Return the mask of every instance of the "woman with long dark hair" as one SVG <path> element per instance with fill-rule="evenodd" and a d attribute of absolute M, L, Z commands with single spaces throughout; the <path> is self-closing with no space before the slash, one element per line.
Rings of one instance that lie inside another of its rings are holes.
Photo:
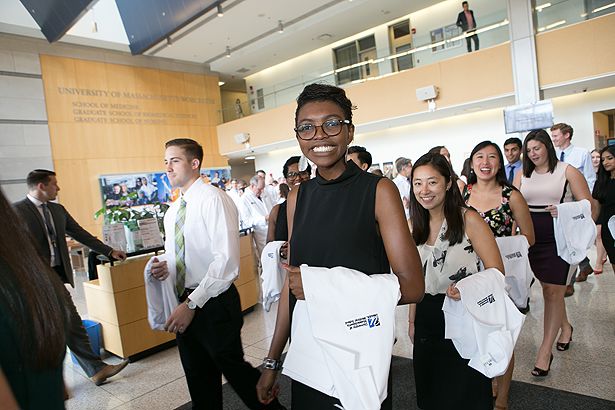
<path fill-rule="evenodd" d="M 34 247 L 24 232 L 24 226 L 3 194 L 0 191 L 0 219 L 3 225 L 3 233 L 0 238 L 0 396 L 3 400 L 0 408 L 41 409 L 64 409 L 64 395 L 62 375 L 62 365 L 66 350 L 65 332 L 68 315 L 63 298 L 64 290 L 56 275 L 38 256 Z"/>
<path fill-rule="evenodd" d="M 592 202 L 587 183 L 582 174 L 575 168 L 558 160 L 550 137 L 545 130 L 533 130 L 526 136 L 523 146 L 523 172 L 515 176 L 515 186 L 521 191 L 529 206 L 535 234 L 535 244 L 529 249 L 529 257 L 532 270 L 542 286 L 544 301 L 544 334 L 532 374 L 536 377 L 544 377 L 548 375 L 553 358 L 552 349 L 561 329 L 556 350 L 563 351 L 568 350 L 572 338 L 573 328 L 567 318 L 564 294 L 571 275 L 570 265 L 558 256 L 554 232 L 553 218 L 557 217 L 557 204 L 571 201 L 573 196 L 576 200 L 586 199 Z"/>
<path fill-rule="evenodd" d="M 411 176 L 412 189 L 410 195 L 410 220 L 413 238 L 418 246 L 425 277 L 425 295 L 422 301 L 409 309 L 409 335 L 414 345 L 413 360 L 418 406 L 422 409 L 449 409 L 461 406 L 466 409 L 493 409 L 491 380 L 468 365 L 469 361 L 462 358 L 450 340 L 444 338 L 445 323 L 442 308 L 445 298 L 460 299 L 460 292 L 455 286 L 456 280 L 488 268 L 495 268 L 502 272 L 504 268 L 496 242 L 488 226 L 477 212 L 466 207 L 454 180 L 453 172 L 447 159 L 439 153 L 429 154 L 424 155 L 415 162 Z"/>
<path fill-rule="evenodd" d="M 504 169 L 504 159 L 499 146 L 490 141 L 483 141 L 475 146 L 470 155 L 470 170 L 467 184 L 463 193 L 465 203 L 478 212 L 488 225 L 495 237 L 511 236 L 516 234 L 516 227 L 519 226 L 520 234 L 525 236 L 530 246 L 534 244 L 534 231 L 528 206 L 524 198 L 517 189 L 509 185 Z M 494 391 L 496 394 L 495 409 L 508 409 L 508 397 L 514 366 L 514 354 L 506 373 L 498 377 Z"/>
<path fill-rule="evenodd" d="M 597 223 L 602 225 L 601 236 L 602 242 L 612 266 L 615 271 L 615 241 L 614 236 L 608 225 L 609 219 L 615 215 L 615 146 L 607 146 L 600 151 L 601 161 L 598 171 L 597 177 L 592 194 L 593 198 L 597 199 L 598 205 L 594 211 L 594 215 L 598 215 L 597 219 Z"/>
<path fill-rule="evenodd" d="M 275 329 L 267 360 L 271 367 L 263 371 L 257 389 L 261 401 L 266 404 L 273 399 L 275 390 L 276 368 L 290 333 L 290 320 L 297 301 L 304 299 L 300 265 L 324 268 L 345 267 L 370 275 L 393 272 L 399 280 L 401 295 L 400 304 L 414 303 L 422 298 L 424 288 L 418 253 L 408 229 L 400 196 L 393 182 L 363 171 L 352 161 L 346 161 L 346 151 L 354 136 L 354 126 L 352 122 L 352 104 L 342 88 L 323 84 L 310 84 L 299 94 L 295 116 L 295 131 L 301 152 L 318 167 L 316 177 L 303 183 L 290 193 L 288 200 L 289 252 L 288 276 L 280 298 Z M 340 406 L 340 400 L 292 379 L 292 410 L 330 409 Z M 393 403 L 390 394 L 382 404 L 382 409 L 390 409 Z M 310 326 L 306 322 L 295 326 Z"/>

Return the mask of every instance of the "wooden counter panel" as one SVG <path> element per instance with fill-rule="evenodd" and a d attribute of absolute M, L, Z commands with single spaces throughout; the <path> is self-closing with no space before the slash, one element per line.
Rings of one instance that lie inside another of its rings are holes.
<path fill-rule="evenodd" d="M 124 358 L 131 356 L 172 340 L 175 339 L 175 335 L 167 332 L 151 330 L 147 319 L 140 320 L 120 326 L 97 319 L 101 322 L 103 329 L 102 335 L 105 350 Z"/>
<path fill-rule="evenodd" d="M 260 292 L 260 286 L 259 281 L 255 279 L 237 287 L 240 297 L 241 302 L 241 306 L 242 312 L 249 308 L 257 304 Z"/>

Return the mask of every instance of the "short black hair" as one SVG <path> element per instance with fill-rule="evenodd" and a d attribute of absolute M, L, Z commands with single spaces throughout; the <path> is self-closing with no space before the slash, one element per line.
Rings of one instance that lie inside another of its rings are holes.
<path fill-rule="evenodd" d="M 350 146 L 348 149 L 348 154 L 353 154 L 355 153 L 359 154 L 357 156 L 359 160 L 362 164 L 367 164 L 368 169 L 372 164 L 372 158 L 371 154 L 367 151 L 365 147 L 354 145 L 356 146 Z"/>
<path fill-rule="evenodd" d="M 503 145 L 504 147 L 507 145 L 514 144 L 518 146 L 520 150 L 522 147 L 522 142 L 519 138 L 515 137 L 511 137 L 506 140 Z"/>
<path fill-rule="evenodd" d="M 462 3 L 462 7 L 463 6 L 468 4 L 468 1 L 463 1 Z"/>
<path fill-rule="evenodd" d="M 293 156 L 289 158 L 288 159 L 283 166 L 283 174 L 284 178 L 288 178 L 288 170 L 289 166 L 294 164 L 298 164 L 300 160 L 300 156 Z M 311 167 L 309 163 L 308 162 L 305 172 L 311 174 Z"/>
<path fill-rule="evenodd" d="M 203 149 L 201 145 L 197 142 L 191 139 L 185 138 L 180 138 L 168 141 L 165 145 L 165 149 L 171 146 L 177 146 L 183 149 L 186 155 L 190 160 L 195 159 L 199 159 L 199 169 L 201 168 L 203 160 Z"/>
<path fill-rule="evenodd" d="M 306 86 L 297 98 L 297 107 L 295 113 L 295 124 L 297 120 L 298 113 L 304 105 L 311 102 L 326 101 L 330 101 L 338 105 L 342 109 L 347 120 L 352 121 L 352 111 L 354 107 L 343 89 L 332 85 L 319 83 L 314 83 Z"/>
<path fill-rule="evenodd" d="M 260 169 L 258 170 L 257 170 L 255 174 L 257 174 L 261 173 L 265 175 L 266 177 L 266 172 L 264 170 Z"/>
<path fill-rule="evenodd" d="M 50 181 L 50 177 L 57 175 L 54 171 L 42 169 L 37 169 L 28 173 L 26 180 L 27 186 L 30 189 L 34 188 L 40 183 L 47 185 Z"/>

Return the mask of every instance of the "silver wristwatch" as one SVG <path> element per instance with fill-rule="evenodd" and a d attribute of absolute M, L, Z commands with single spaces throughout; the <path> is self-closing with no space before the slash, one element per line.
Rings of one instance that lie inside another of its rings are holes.
<path fill-rule="evenodd" d="M 266 357 L 263 361 L 263 368 L 271 370 L 278 371 L 282 369 L 282 361 L 280 360 L 273 359 Z"/>
<path fill-rule="evenodd" d="M 190 298 L 186 298 L 185 302 L 188 308 L 192 310 L 195 310 L 197 308 L 197 304 L 189 299 Z"/>

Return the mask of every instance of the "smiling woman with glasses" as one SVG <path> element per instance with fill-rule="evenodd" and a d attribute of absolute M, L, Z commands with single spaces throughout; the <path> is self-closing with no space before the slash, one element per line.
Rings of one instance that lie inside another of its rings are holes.
<path fill-rule="evenodd" d="M 303 182 L 289 194 L 287 212 L 290 241 L 288 275 L 280 299 L 275 331 L 267 359 L 278 365 L 282 352 L 290 333 L 290 320 L 296 301 L 304 299 L 300 265 L 305 264 L 314 267 L 332 268 L 338 266 L 353 269 L 369 275 L 393 272 L 399 280 L 401 295 L 400 305 L 420 301 L 425 290 L 419 256 L 409 231 L 399 194 L 392 181 L 363 171 L 351 161 L 346 162 L 346 151 L 354 136 L 354 126 L 352 122 L 352 104 L 342 88 L 321 84 L 307 85 L 298 98 L 294 128 L 301 151 L 317 167 L 316 178 Z M 292 384 L 292 410 L 332 408 L 341 402 L 337 399 L 293 379 Z M 275 395 L 276 365 L 264 371 L 256 388 L 262 403 L 269 403 Z M 391 409 L 391 391 L 382 404 L 383 409 Z M 295 326 L 310 326 L 304 323 L 292 319 Z"/>
<path fill-rule="evenodd" d="M 267 237 L 267 242 L 276 241 L 288 241 L 287 208 L 287 202 L 286 200 L 281 203 L 274 206 L 270 212 Z M 310 179 L 311 172 L 311 168 L 309 164 L 306 170 L 300 171 L 299 166 L 300 156 L 291 156 L 286 162 L 283 167 L 283 173 L 290 191 L 303 182 Z M 282 248 L 280 253 L 285 259 L 288 245 L 286 243 Z"/>

